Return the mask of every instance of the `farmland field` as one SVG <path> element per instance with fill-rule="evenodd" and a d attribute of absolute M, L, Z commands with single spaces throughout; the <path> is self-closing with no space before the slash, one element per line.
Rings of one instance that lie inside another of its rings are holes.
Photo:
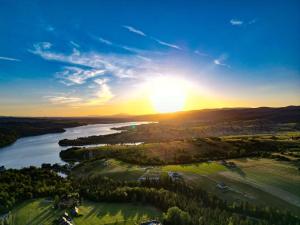
<path fill-rule="evenodd" d="M 82 205 L 78 208 L 82 216 L 74 218 L 74 223 L 77 225 L 104 224 L 113 224 L 132 225 L 137 224 L 142 221 L 149 219 L 158 218 L 161 216 L 161 212 L 154 208 L 150 206 L 138 205 L 127 203 L 96 203 L 88 201 L 84 201 Z M 12 210 L 9 222 L 10 225 L 50 225 L 54 219 L 58 218 L 64 211 L 54 209 L 52 203 L 43 199 L 38 199 L 36 200 L 30 200 L 23 203 L 18 206 Z"/>
<path fill-rule="evenodd" d="M 179 172 L 186 181 L 193 185 L 199 186 L 204 189 L 228 201 L 248 201 L 260 205 L 266 204 L 285 208 L 297 213 L 300 211 L 299 203 L 300 193 L 300 179 L 299 172 L 296 166 L 291 163 L 267 159 L 242 158 L 242 159 L 229 160 L 237 165 L 235 168 L 229 168 L 215 161 L 200 163 L 145 167 L 131 164 L 112 159 L 106 161 L 102 160 L 96 160 L 85 163 L 73 171 L 73 176 L 77 177 L 84 176 L 104 175 L 119 180 L 123 180 L 136 181 L 140 176 L 148 177 L 159 176 L 170 171 Z M 225 192 L 219 189 L 215 186 L 221 182 L 225 183 L 230 188 Z"/>
<path fill-rule="evenodd" d="M 211 162 L 207 163 L 197 163 L 191 164 L 173 165 L 169 165 L 162 167 L 162 171 L 170 171 L 179 172 L 192 173 L 196 174 L 205 175 L 213 173 L 221 172 L 222 171 L 226 171 L 227 169 L 226 167 L 218 163 L 214 162 Z"/>

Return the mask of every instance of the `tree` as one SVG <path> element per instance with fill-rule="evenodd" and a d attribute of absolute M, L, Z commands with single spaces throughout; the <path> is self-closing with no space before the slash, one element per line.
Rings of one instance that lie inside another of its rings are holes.
<path fill-rule="evenodd" d="M 171 207 L 171 209 L 170 207 L 165 215 L 164 213 L 164 224 L 167 225 L 186 225 L 190 224 L 191 221 L 190 216 L 187 212 L 183 211 L 177 207 Z"/>

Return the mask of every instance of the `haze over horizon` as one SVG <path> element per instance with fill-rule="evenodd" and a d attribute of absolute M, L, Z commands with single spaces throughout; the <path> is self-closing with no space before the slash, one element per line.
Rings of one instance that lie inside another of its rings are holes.
<path fill-rule="evenodd" d="M 283 1 L 212 1 L 208 2 L 190 1 L 112 1 L 96 1 L 88 0 L 83 3 L 74 1 L 54 1 L 48 2 L 36 0 L 27 1 L 3 0 L 0 3 L 0 115 L 13 116 L 81 116 L 127 114 L 136 115 L 212 108 L 235 107 L 258 107 L 263 106 L 276 107 L 292 105 L 300 105 L 300 31 L 300 2 L 295 0 Z"/>

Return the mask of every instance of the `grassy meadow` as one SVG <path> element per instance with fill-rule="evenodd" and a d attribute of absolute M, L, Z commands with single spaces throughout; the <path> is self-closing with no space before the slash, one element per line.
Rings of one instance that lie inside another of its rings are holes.
<path fill-rule="evenodd" d="M 236 168 L 230 168 L 223 165 L 217 161 L 176 165 L 156 166 L 141 166 L 122 162 L 114 159 L 89 161 L 76 168 L 72 173 L 72 177 L 103 175 L 114 179 L 121 180 L 135 181 L 142 177 L 147 177 L 160 176 L 170 171 L 179 172 L 186 181 L 193 185 L 199 186 L 204 189 L 228 201 L 248 201 L 257 204 L 264 204 L 286 208 L 296 213 L 300 212 L 300 177 L 298 168 L 290 162 L 284 162 L 271 159 L 247 158 L 240 158 L 242 159 L 227 160 L 236 164 Z M 216 185 L 221 182 L 225 183 L 230 188 L 226 191 L 218 189 Z"/>
<path fill-rule="evenodd" d="M 128 225 L 133 225 L 146 220 L 161 217 L 161 212 L 151 206 L 147 206 L 135 204 L 125 203 L 97 203 L 89 201 L 84 201 L 82 205 L 78 208 L 82 216 L 74 218 L 74 223 L 77 225 L 105 224 Z M 36 199 L 27 201 L 19 205 L 12 210 L 11 215 L 9 222 L 10 225 L 51 225 L 53 221 L 60 216 L 63 212 L 62 210 L 58 210 L 53 208 L 53 204 L 45 199 Z"/>

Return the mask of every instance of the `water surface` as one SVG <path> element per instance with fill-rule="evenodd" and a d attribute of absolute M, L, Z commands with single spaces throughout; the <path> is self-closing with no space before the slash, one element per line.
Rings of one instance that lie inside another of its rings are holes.
<path fill-rule="evenodd" d="M 128 123 L 98 124 L 89 125 L 70 128 L 65 128 L 66 132 L 62 133 L 58 133 L 41 135 L 22 138 L 18 139 L 15 143 L 9 146 L 0 149 L 0 166 L 4 165 L 7 168 L 14 168 L 18 169 L 23 167 L 27 167 L 31 165 L 35 166 L 39 166 L 43 163 L 63 163 L 59 156 L 59 152 L 63 149 L 66 149 L 66 147 L 62 147 L 58 145 L 58 141 L 62 139 L 74 139 L 80 137 L 90 136 L 95 135 L 100 135 L 116 133 L 121 131 L 112 130 L 111 128 L 133 125 L 141 124 L 146 122 L 130 122 Z"/>

